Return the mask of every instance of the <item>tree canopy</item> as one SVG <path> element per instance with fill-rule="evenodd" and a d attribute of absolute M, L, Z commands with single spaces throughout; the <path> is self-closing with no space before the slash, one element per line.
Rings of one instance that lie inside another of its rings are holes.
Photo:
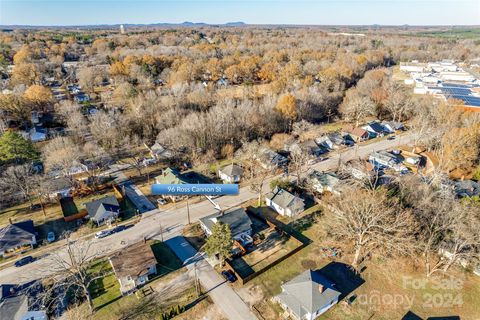
<path fill-rule="evenodd" d="M 39 154 L 31 142 L 25 139 L 17 133 L 12 131 L 6 131 L 0 138 L 0 161 L 5 162 L 11 162 L 20 163 L 29 160 L 34 160 L 38 158 Z"/>

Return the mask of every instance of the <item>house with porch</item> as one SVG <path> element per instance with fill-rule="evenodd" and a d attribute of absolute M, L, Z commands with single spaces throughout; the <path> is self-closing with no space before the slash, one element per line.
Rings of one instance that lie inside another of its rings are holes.
<path fill-rule="evenodd" d="M 31 250 L 37 243 L 36 237 L 36 233 L 34 228 L 34 224 L 32 220 L 26 220 L 21 222 L 16 223 L 12 223 L 0 229 L 0 256 L 4 257 L 8 257 L 13 255 Z"/>
<path fill-rule="evenodd" d="M 121 249 L 109 258 L 109 261 L 116 277 L 119 282 L 122 295 L 127 295 L 133 293 L 140 287 L 147 283 L 151 277 L 155 275 L 157 271 L 156 266 L 157 262 L 150 245 L 143 241 L 142 241 Z"/>
<path fill-rule="evenodd" d="M 107 196 L 100 199 L 89 202 L 85 204 L 86 209 L 88 213 L 88 217 L 98 225 L 107 224 L 117 219 L 120 213 L 120 206 L 115 196 Z"/>

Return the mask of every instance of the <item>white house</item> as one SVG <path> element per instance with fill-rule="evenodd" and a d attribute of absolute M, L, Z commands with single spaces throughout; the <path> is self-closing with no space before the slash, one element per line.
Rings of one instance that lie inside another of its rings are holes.
<path fill-rule="evenodd" d="M 282 286 L 282 293 L 274 297 L 273 300 L 279 303 L 282 308 L 294 319 L 301 320 L 313 320 L 337 304 L 342 293 L 335 288 L 335 284 L 324 276 L 319 271 L 307 270 L 283 285 Z"/>
<path fill-rule="evenodd" d="M 110 222 L 116 219 L 120 212 L 120 206 L 117 200 L 114 196 L 107 196 L 100 199 L 89 202 L 85 204 L 86 209 L 88 213 L 89 218 L 99 225 Z"/>
<path fill-rule="evenodd" d="M 221 180 L 222 179 L 224 182 L 229 183 L 239 183 L 243 174 L 243 168 L 235 164 L 231 164 L 219 169 L 218 174 Z"/>
<path fill-rule="evenodd" d="M 305 207 L 304 200 L 294 195 L 283 189 L 277 187 L 271 192 L 267 193 L 266 198 L 266 204 L 278 213 L 278 214 L 291 217 L 297 215 L 303 211 Z"/>

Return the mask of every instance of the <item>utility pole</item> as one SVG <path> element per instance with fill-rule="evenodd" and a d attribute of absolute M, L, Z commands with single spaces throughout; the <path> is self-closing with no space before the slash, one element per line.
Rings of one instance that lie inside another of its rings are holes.
<path fill-rule="evenodd" d="M 197 262 L 194 262 L 194 271 L 195 277 L 194 282 L 195 280 L 195 287 L 197 295 L 198 298 L 201 294 L 200 290 L 198 277 L 197 272 L 197 268 L 196 266 Z"/>
<path fill-rule="evenodd" d="M 163 230 L 161 222 L 159 220 L 160 229 L 161 241 L 164 242 L 163 234 Z"/>
<path fill-rule="evenodd" d="M 189 202 L 189 196 L 187 196 L 186 203 L 187 210 L 188 224 L 189 226 L 191 223 L 190 217 Z"/>

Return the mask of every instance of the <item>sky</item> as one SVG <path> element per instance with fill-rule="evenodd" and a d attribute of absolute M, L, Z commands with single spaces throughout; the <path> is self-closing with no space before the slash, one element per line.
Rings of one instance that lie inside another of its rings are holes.
<path fill-rule="evenodd" d="M 216 24 L 239 21 L 251 24 L 298 24 L 321 25 L 369 25 L 373 24 L 388 25 L 480 25 L 480 0 L 298 0 L 263 0 L 259 1 L 245 0 L 211 0 L 207 1 L 199 0 L 72 0 L 0 0 L 0 25 L 80 25 L 136 23 L 140 24 L 159 23 L 180 23 L 186 21 Z"/>

